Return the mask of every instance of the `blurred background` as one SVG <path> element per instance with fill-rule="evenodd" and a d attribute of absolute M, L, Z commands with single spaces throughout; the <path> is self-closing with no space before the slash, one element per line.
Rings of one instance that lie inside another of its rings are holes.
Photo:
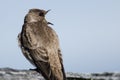
<path fill-rule="evenodd" d="M 34 68 L 25 58 L 22 54 L 20 49 L 18 45 L 17 37 L 18 33 L 20 33 L 23 23 L 24 17 L 31 8 L 36 8 L 48 10 L 51 9 L 51 11 L 47 14 L 46 19 L 55 25 L 51 26 L 57 33 L 59 37 L 60 41 L 61 48 L 63 56 L 64 64 L 66 72 L 76 72 L 80 73 L 97 72 L 115 72 L 115 71 L 119 72 L 120 70 L 120 17 L 120 0 L 1 0 L 0 3 L 0 56 L 0 67 L 8 67 L 18 69 L 25 69 Z"/>

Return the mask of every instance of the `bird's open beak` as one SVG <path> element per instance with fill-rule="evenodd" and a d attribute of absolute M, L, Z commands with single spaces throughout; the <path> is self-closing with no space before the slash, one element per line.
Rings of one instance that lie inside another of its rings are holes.
<path fill-rule="evenodd" d="M 52 10 L 47 10 L 45 13 L 45 15 L 50 11 Z"/>

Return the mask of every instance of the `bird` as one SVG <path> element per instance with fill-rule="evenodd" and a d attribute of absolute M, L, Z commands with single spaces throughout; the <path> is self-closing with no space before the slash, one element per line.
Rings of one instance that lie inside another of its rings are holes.
<path fill-rule="evenodd" d="M 58 36 L 55 30 L 53 30 L 50 26 L 50 24 L 53 25 L 52 23 L 47 21 L 45 17 L 46 15 L 50 10 L 48 10 L 33 8 L 34 9 L 29 9 L 28 13 L 25 16 L 24 20 L 24 24 L 23 24 L 21 32 L 18 35 L 18 42 L 20 47 L 23 54 L 30 63 L 36 67 L 36 71 L 42 74 L 43 77 L 47 80 L 66 80 L 65 70 L 64 68 L 62 56 Z"/>

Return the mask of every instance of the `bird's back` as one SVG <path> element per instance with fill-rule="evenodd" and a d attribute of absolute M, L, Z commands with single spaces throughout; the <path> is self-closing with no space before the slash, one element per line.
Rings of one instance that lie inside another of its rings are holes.
<path fill-rule="evenodd" d="M 43 22 L 44 23 L 37 22 L 33 22 L 35 23 L 25 23 L 23 26 L 23 27 L 22 31 L 20 35 L 21 37 L 19 39 L 23 53 L 28 60 L 34 65 L 37 67 L 38 72 L 41 72 L 43 76 L 44 76 L 46 80 L 65 80 L 65 73 L 64 69 L 63 64 L 61 53 L 59 45 L 58 37 L 55 31 L 45 23 Z"/>

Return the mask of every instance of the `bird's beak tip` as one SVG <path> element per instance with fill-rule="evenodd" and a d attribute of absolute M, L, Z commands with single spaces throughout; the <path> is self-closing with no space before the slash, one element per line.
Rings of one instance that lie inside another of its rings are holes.
<path fill-rule="evenodd" d="M 46 14 L 50 11 L 52 10 L 50 9 L 48 10 L 47 10 L 45 14 Z"/>

